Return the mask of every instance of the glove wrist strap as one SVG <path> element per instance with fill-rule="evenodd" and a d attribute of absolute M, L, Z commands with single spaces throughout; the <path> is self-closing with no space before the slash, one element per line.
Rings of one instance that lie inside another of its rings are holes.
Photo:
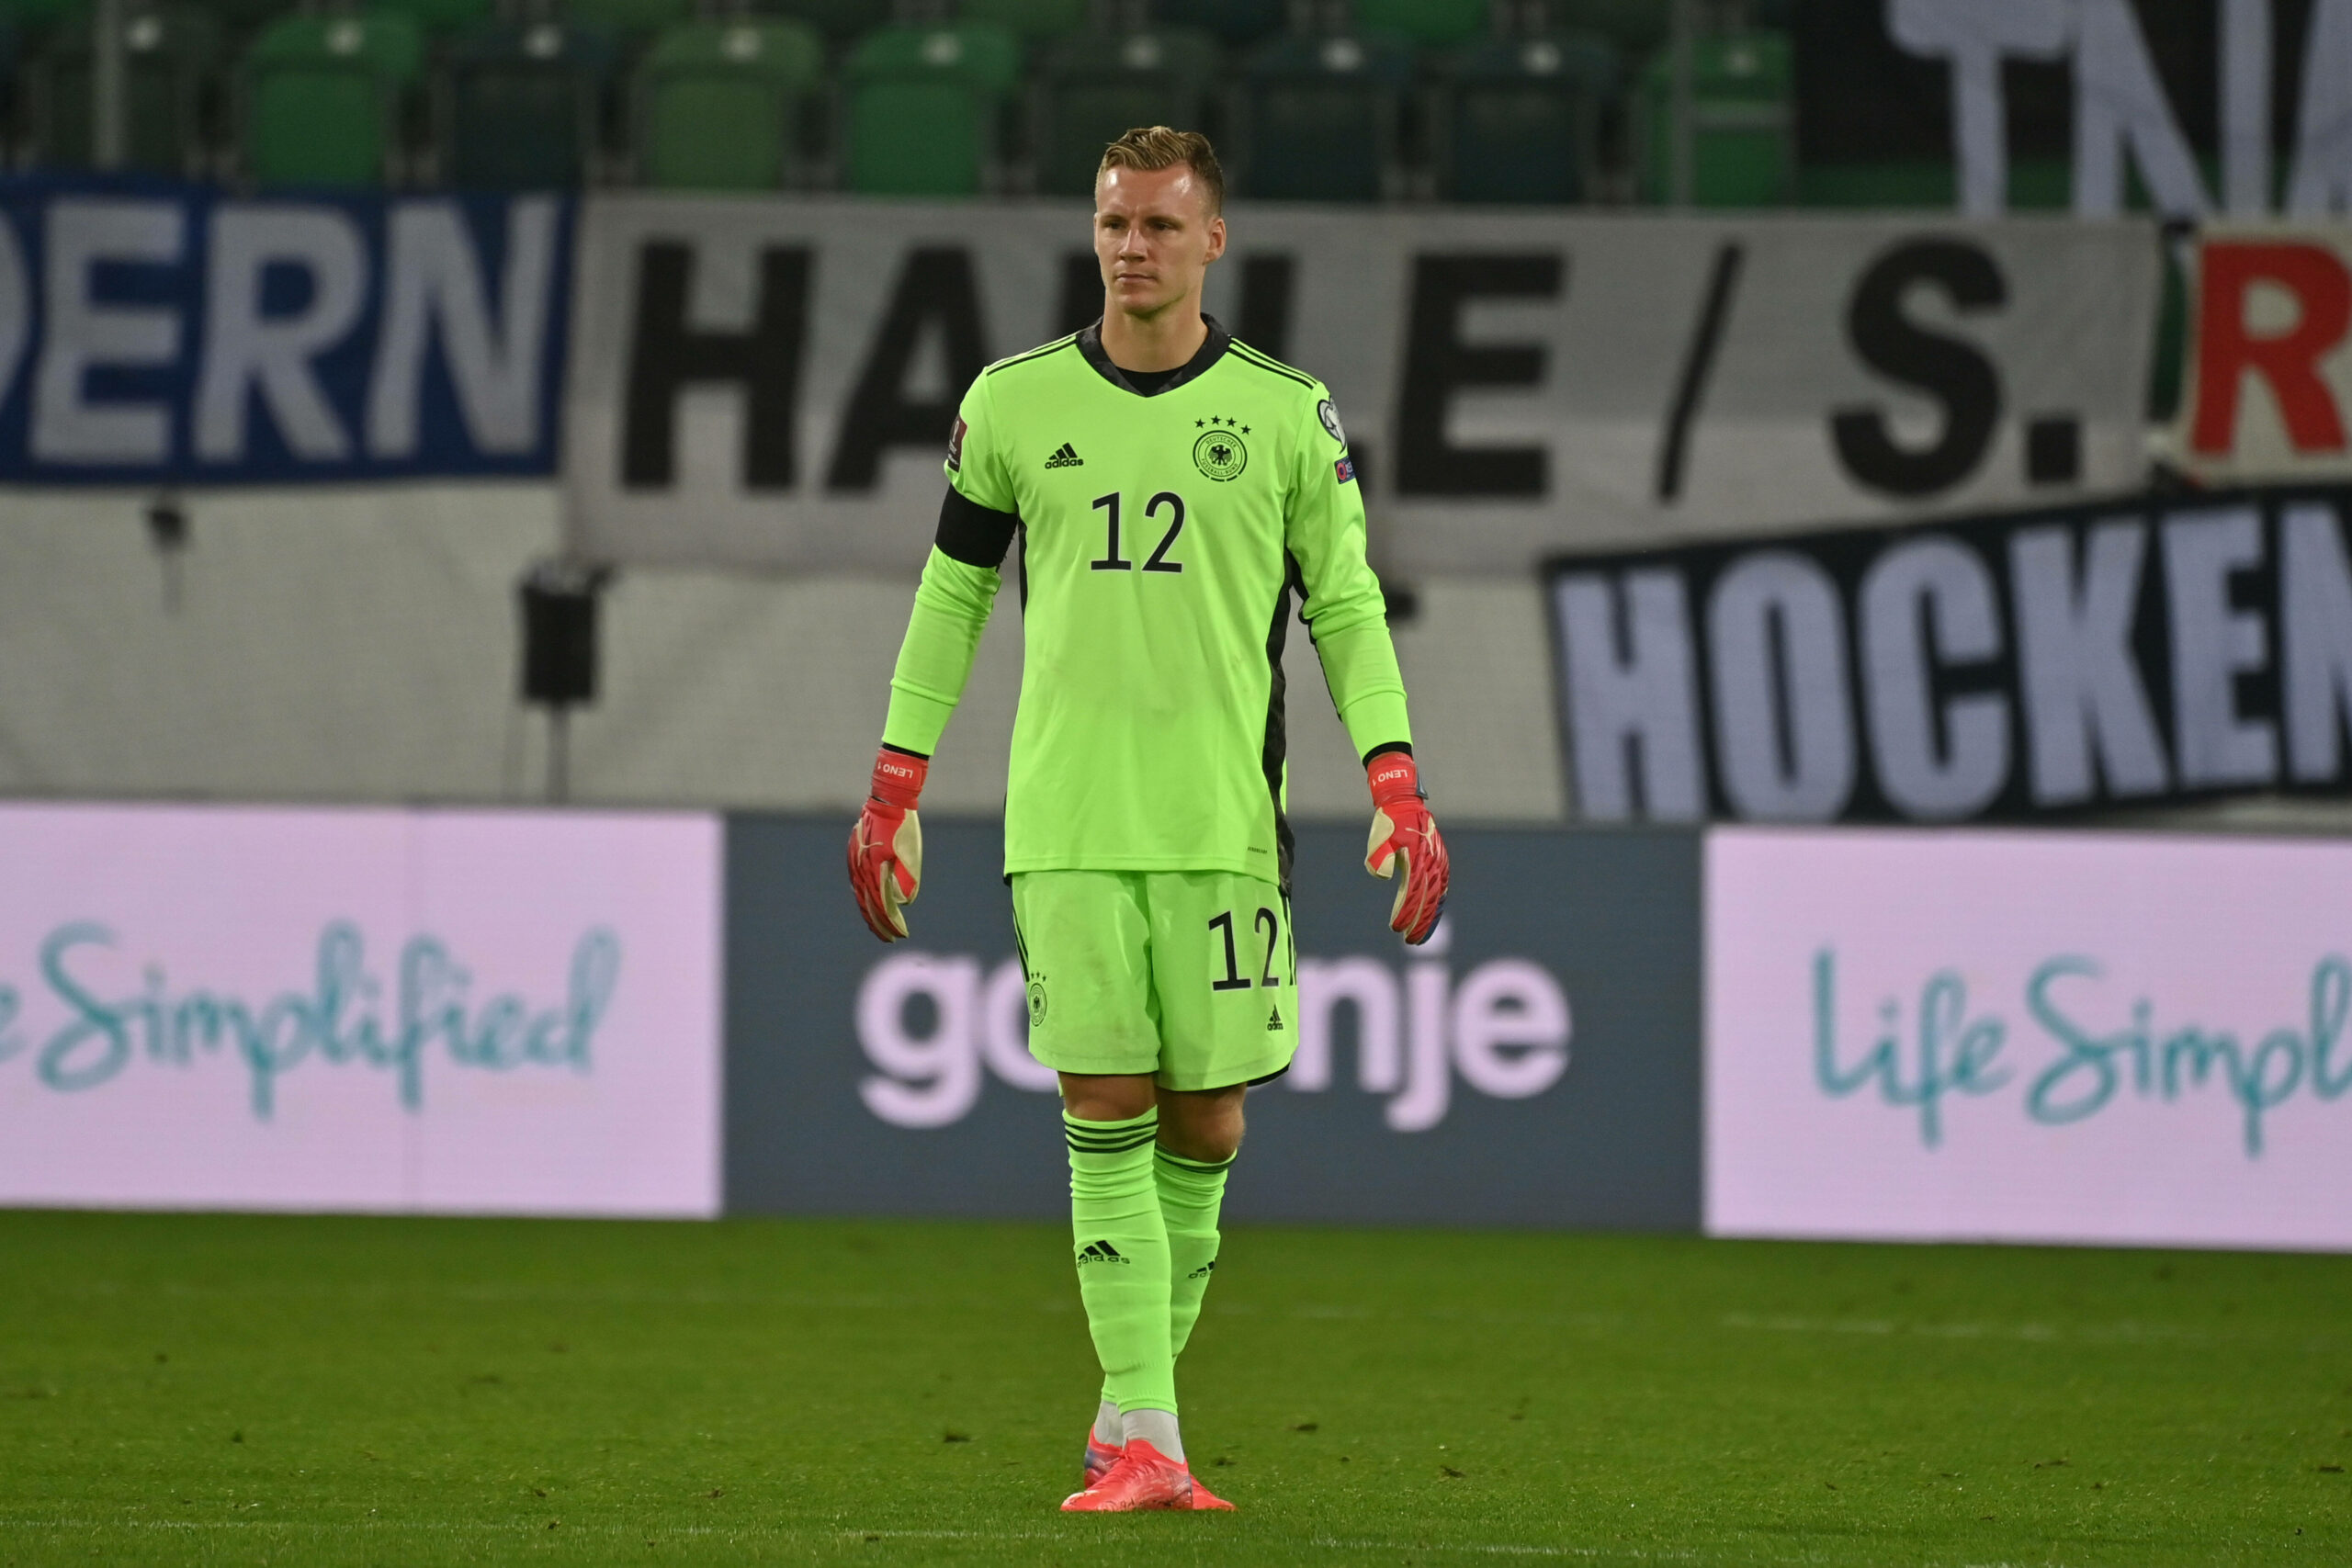
<path fill-rule="evenodd" d="M 1375 803 L 1413 798 L 1424 798 L 1419 788 L 1416 764 L 1409 753 L 1387 752 L 1374 757 L 1367 767 L 1367 782 Z"/>
<path fill-rule="evenodd" d="M 928 759 L 885 747 L 878 752 L 869 787 L 870 798 L 883 805 L 904 810 L 914 809 L 927 775 Z"/>

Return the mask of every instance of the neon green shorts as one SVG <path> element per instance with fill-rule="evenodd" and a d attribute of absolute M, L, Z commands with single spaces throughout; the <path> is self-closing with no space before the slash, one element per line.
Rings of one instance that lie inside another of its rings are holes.
<path fill-rule="evenodd" d="M 1048 871 L 1014 874 L 1012 879 L 1016 933 L 1027 976 L 1031 1055 L 1058 1071 L 1084 1074 L 1149 1074 L 1174 1090 L 1215 1089 L 1262 1078 L 1288 1066 L 1296 1043 L 1295 953 L 1286 901 L 1274 883 L 1234 873 Z"/>

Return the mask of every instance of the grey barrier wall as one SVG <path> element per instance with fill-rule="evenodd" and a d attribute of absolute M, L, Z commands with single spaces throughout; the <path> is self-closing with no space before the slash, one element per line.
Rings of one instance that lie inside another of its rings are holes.
<path fill-rule="evenodd" d="M 1251 1094 L 1249 1139 L 1227 1200 L 1235 1219 L 1696 1230 L 1700 1222 L 1700 837 L 1679 829 L 1464 831 L 1449 836 L 1455 874 L 1448 917 L 1429 949 L 1407 950 L 1385 927 L 1390 890 L 1362 872 L 1363 835 L 1347 828 L 1301 830 L 1295 892 L 1302 1046 L 1290 1074 Z M 728 822 L 725 1205 L 729 1212 L 1057 1216 L 1066 1212 L 1067 1175 L 1051 1074 L 1027 1057 L 1022 984 L 995 822 L 926 823 L 924 889 L 910 911 L 912 941 L 884 948 L 858 922 L 840 870 L 847 820 L 738 816 Z"/>

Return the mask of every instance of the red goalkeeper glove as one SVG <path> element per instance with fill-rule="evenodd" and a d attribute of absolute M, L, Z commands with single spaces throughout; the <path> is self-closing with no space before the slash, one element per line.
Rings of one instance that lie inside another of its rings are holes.
<path fill-rule="evenodd" d="M 1449 886 L 1450 864 L 1445 846 L 1427 806 L 1413 758 L 1401 751 L 1377 754 L 1367 766 L 1367 776 L 1375 809 L 1364 866 L 1374 875 L 1386 879 L 1397 874 L 1401 862 L 1400 886 L 1392 907 L 1390 926 L 1412 944 L 1426 942 L 1442 913 Z"/>
<path fill-rule="evenodd" d="M 927 773 L 927 758 L 885 747 L 878 753 L 866 800 L 848 842 L 848 873 L 861 915 L 874 934 L 887 943 L 910 935 L 901 908 L 916 898 L 921 878 L 922 841 L 916 804 Z"/>

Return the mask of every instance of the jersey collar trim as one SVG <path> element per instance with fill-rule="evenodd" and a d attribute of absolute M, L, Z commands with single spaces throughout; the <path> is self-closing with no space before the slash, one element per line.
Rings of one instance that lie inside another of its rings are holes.
<path fill-rule="evenodd" d="M 1137 396 L 1157 396 L 1195 380 L 1211 367 L 1226 354 L 1234 338 L 1214 317 L 1204 313 L 1203 320 L 1207 331 L 1204 343 L 1193 357 L 1152 393 L 1143 393 L 1109 357 L 1102 344 L 1100 319 L 1077 333 L 1077 345 L 1088 364 L 1114 387 Z"/>

